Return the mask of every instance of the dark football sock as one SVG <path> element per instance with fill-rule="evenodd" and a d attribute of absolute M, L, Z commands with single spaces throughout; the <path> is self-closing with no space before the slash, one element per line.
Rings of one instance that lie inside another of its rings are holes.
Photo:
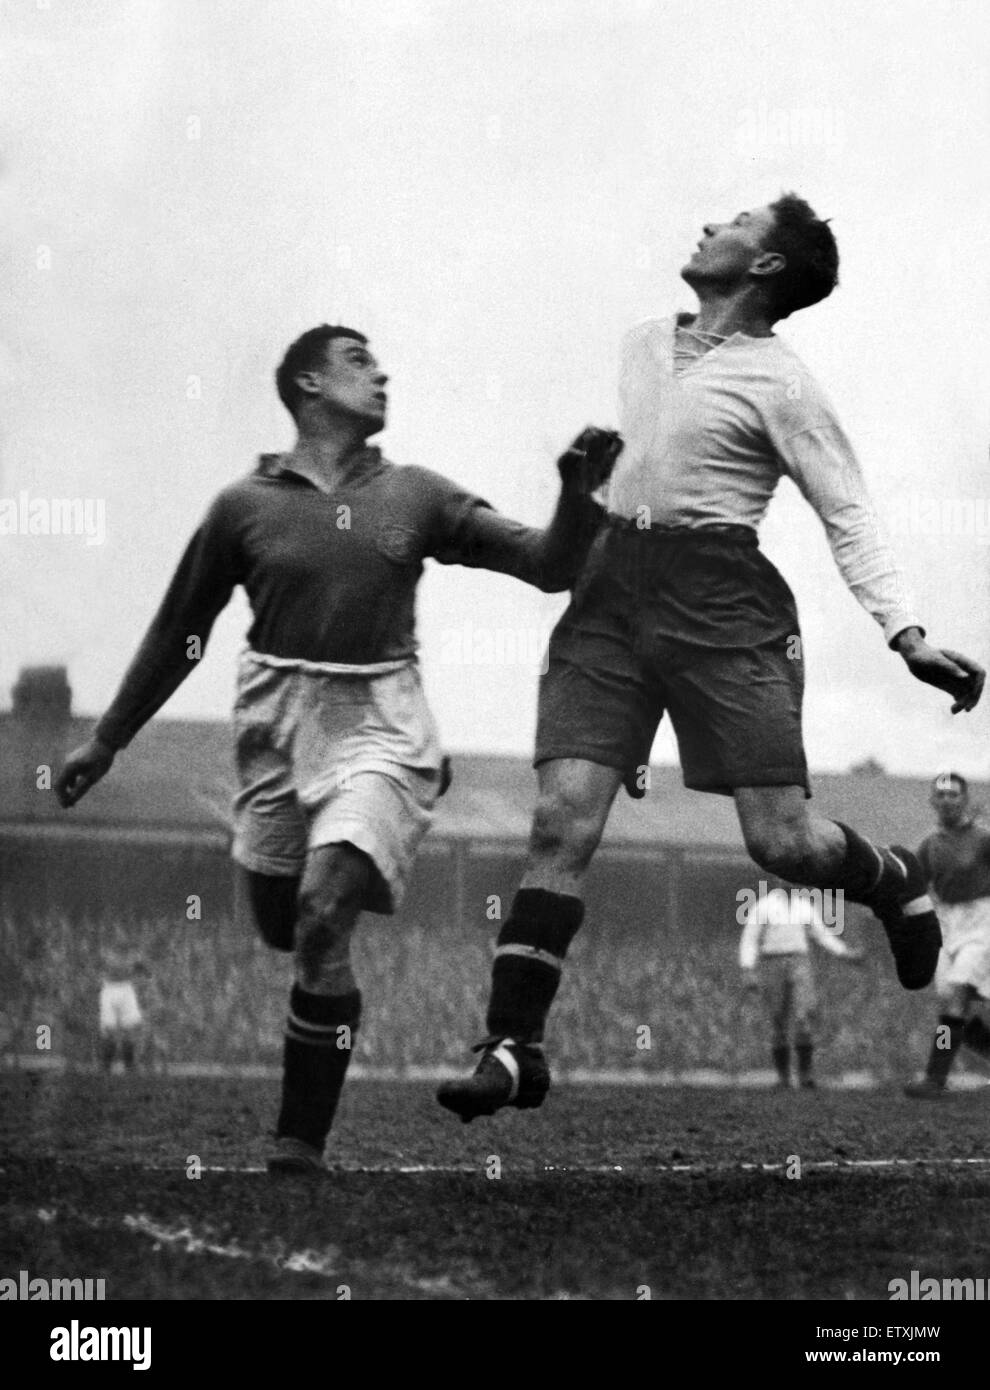
<path fill-rule="evenodd" d="M 827 886 L 842 889 L 845 897 L 852 901 L 870 906 L 898 887 L 902 880 L 880 855 L 876 847 L 868 840 L 849 827 L 839 822 L 835 822 L 846 838 L 846 852 L 845 857 L 834 877 L 834 881 Z"/>
<path fill-rule="evenodd" d="M 841 889 L 850 901 L 864 904 L 876 912 L 888 906 L 905 885 L 905 876 L 889 857 L 882 857 L 876 846 L 849 827 L 839 822 L 833 822 L 842 830 L 846 840 L 846 855 L 831 883 L 818 885 Z"/>
<path fill-rule="evenodd" d="M 309 993 L 295 984 L 290 995 L 290 1010 L 285 1034 L 282 1100 L 277 1129 L 278 1136 L 297 1138 L 322 1151 L 334 1117 L 352 1052 L 361 1012 L 361 993 L 356 990 L 337 996 L 322 996 Z"/>
<path fill-rule="evenodd" d="M 537 1043 L 542 1041 L 547 1016 L 560 982 L 562 965 L 567 950 L 583 919 L 584 907 L 580 899 L 539 889 L 520 889 L 497 939 L 490 1000 L 486 1024 L 490 1036 L 494 1038 L 510 1037 L 518 1042 Z"/>
<path fill-rule="evenodd" d="M 790 1078 L 790 1047 L 786 1045 L 775 1045 L 772 1050 L 772 1055 L 774 1067 L 781 1082 L 788 1083 Z"/>
<path fill-rule="evenodd" d="M 963 1039 L 964 1023 L 962 1018 L 942 1013 L 939 1018 L 926 1070 L 927 1079 L 944 1086 L 950 1072 L 956 1055 Z"/>
<path fill-rule="evenodd" d="M 810 1079 L 813 1067 L 813 1044 L 809 1042 L 799 1042 L 796 1046 L 798 1076 L 800 1080 Z"/>
<path fill-rule="evenodd" d="M 977 1015 L 973 1015 L 966 1021 L 963 1031 L 962 1040 L 963 1044 L 983 1058 L 990 1059 L 990 1029 L 982 1018 Z"/>

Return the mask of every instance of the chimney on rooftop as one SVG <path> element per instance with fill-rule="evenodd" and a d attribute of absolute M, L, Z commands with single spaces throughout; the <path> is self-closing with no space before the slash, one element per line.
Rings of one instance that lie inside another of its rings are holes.
<path fill-rule="evenodd" d="M 50 783 L 58 765 L 66 754 L 71 724 L 71 691 L 65 666 L 23 667 L 12 690 L 12 712 L 4 730 L 0 761 L 4 773 L 0 790 L 0 816 L 21 820 L 49 819 L 60 813 Z"/>
<path fill-rule="evenodd" d="M 65 666 L 40 666 L 23 668 L 12 691 L 14 715 L 29 722 L 59 723 L 69 718 L 71 710 L 71 691 Z"/>

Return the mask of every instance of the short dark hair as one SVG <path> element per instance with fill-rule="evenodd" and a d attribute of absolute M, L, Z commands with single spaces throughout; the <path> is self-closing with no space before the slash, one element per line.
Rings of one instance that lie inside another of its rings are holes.
<path fill-rule="evenodd" d="M 303 394 L 296 383 L 297 374 L 318 369 L 324 365 L 327 345 L 331 340 L 342 337 L 351 338 L 366 344 L 368 340 L 362 333 L 341 325 L 322 324 L 305 332 L 289 346 L 275 374 L 275 379 L 279 397 L 294 419 Z"/>
<path fill-rule="evenodd" d="M 828 222 L 820 220 L 805 200 L 791 192 L 783 194 L 770 206 L 774 214 L 774 226 L 765 243 L 765 249 L 783 254 L 786 264 L 770 281 L 772 300 L 771 308 L 775 319 L 782 319 L 827 297 L 837 285 L 839 258 L 837 244 Z"/>
<path fill-rule="evenodd" d="M 968 783 L 965 777 L 958 773 L 953 771 L 947 771 L 939 774 L 934 778 L 932 784 L 933 790 L 941 790 L 945 788 L 946 783 L 953 782 L 959 786 L 961 792 L 965 797 L 969 792 L 969 788 Z"/>

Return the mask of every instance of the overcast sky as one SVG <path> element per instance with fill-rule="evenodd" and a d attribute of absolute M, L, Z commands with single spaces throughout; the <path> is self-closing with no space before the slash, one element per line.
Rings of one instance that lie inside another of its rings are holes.
<path fill-rule="evenodd" d="M 188 537 L 213 495 L 264 451 L 290 446 L 293 433 L 270 379 L 285 344 L 314 322 L 339 320 L 364 329 L 392 380 L 387 456 L 437 468 L 527 522 L 543 523 L 553 504 L 556 454 L 587 421 L 614 425 L 617 341 L 633 320 L 695 305 L 678 272 L 704 224 L 795 188 L 833 222 L 842 257 L 840 290 L 780 327 L 838 406 L 933 640 L 987 661 L 990 602 L 988 218 L 990 26 L 982 0 L 759 0 L 748 4 L 713 0 L 406 0 L 229 0 L 29 0 L 4 6 L 0 143 L 5 320 L 0 341 L 0 499 L 70 497 L 104 504 L 105 537 L 0 535 L 0 704 L 25 663 L 67 663 L 77 711 L 99 713 L 110 699 Z M 914 682 L 836 574 L 818 519 L 785 482 L 763 527 L 763 545 L 796 590 L 807 646 L 806 736 L 811 767 L 836 770 L 873 755 L 893 771 L 925 773 L 950 765 L 989 776 L 988 710 L 951 718 L 948 699 Z M 533 739 L 538 644 L 562 605 L 512 581 L 428 564 L 419 595 L 421 659 L 447 747 L 529 753 Z M 206 657 L 164 713 L 224 717 L 248 611 L 240 596 L 218 623 Z M 675 756 L 669 733 L 660 735 L 656 756 Z"/>

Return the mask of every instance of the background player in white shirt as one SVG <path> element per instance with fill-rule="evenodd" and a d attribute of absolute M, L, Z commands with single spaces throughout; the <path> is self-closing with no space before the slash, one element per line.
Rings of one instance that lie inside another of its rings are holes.
<path fill-rule="evenodd" d="M 733 796 L 747 849 L 760 868 L 788 882 L 843 892 L 846 900 L 868 905 L 885 929 L 902 986 L 917 990 L 932 980 L 942 939 L 917 859 L 900 846 L 881 847 L 809 808 L 810 791 L 801 726 L 803 675 L 797 611 L 788 584 L 758 549 L 757 529 L 781 476 L 790 475 L 823 521 L 838 568 L 915 678 L 951 693 L 954 712 L 974 708 L 986 674 L 965 656 L 930 647 L 876 523 L 857 460 L 825 395 L 773 329 L 778 321 L 827 297 L 838 283 L 838 252 L 832 231 L 801 198 L 787 193 L 775 202 L 708 225 L 681 275 L 700 300 L 698 313 L 648 321 L 626 336 L 620 375 L 620 427 L 626 445 L 613 473 L 608 516 L 550 644 L 548 669 L 541 681 L 536 752 L 539 792 L 523 884 L 498 935 L 482 1057 L 472 1077 L 442 1085 L 437 1099 L 466 1121 L 508 1105 L 526 1109 L 541 1104 L 551 1081 L 540 1043 L 568 947 L 583 919 L 582 884 L 620 787 L 634 794 L 662 715 L 670 712 L 687 787 Z"/>
<path fill-rule="evenodd" d="M 930 799 L 938 821 L 938 829 L 925 839 L 917 852 L 942 922 L 943 942 L 935 978 L 940 1011 L 924 1079 L 906 1088 L 906 1094 L 915 1099 L 938 1099 L 945 1095 L 947 1081 L 960 1046 L 964 1044 L 986 1061 L 990 1059 L 990 1029 L 979 1011 L 990 998 L 990 829 L 978 823 L 971 805 L 968 784 L 963 776 L 951 771 L 935 778 Z"/>
<path fill-rule="evenodd" d="M 776 888 L 759 894 L 749 907 L 739 945 L 739 961 L 747 988 L 760 989 L 772 1032 L 772 1058 L 781 1088 L 790 1087 L 792 1026 L 799 1086 L 813 1089 L 814 1028 L 817 1021 L 818 1003 L 808 944 L 812 940 L 829 953 L 850 962 L 861 962 L 862 952 L 851 947 L 825 923 L 815 898 L 809 890 Z"/>
<path fill-rule="evenodd" d="M 108 947 L 103 953 L 98 1009 L 101 1066 L 109 1073 L 118 1057 L 126 1070 L 133 1070 L 145 1033 L 145 1019 L 138 998 L 136 983 L 139 976 L 146 976 L 147 970 L 143 962 L 128 952 Z"/>

